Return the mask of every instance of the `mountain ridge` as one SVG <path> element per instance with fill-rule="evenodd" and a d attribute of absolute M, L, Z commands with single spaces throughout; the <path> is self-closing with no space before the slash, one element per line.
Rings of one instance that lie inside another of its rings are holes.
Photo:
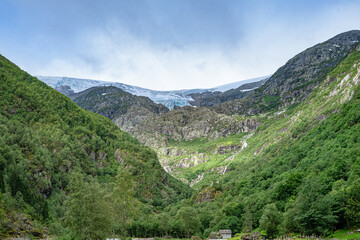
<path fill-rule="evenodd" d="M 272 110 L 276 110 L 282 107 L 296 103 L 305 100 L 311 92 L 323 79 L 329 72 L 335 68 L 360 41 L 360 30 L 352 30 L 337 35 L 330 39 L 307 49 L 298 54 L 289 60 L 274 73 L 265 84 L 242 99 L 227 102 L 220 105 L 214 109 L 220 113 L 232 114 L 233 113 L 250 114 L 255 114 Z"/>
<path fill-rule="evenodd" d="M 119 88 L 134 95 L 147 97 L 154 101 L 155 103 L 159 103 L 164 105 L 170 109 L 174 108 L 174 106 L 181 106 L 179 107 L 190 105 L 190 102 L 194 100 L 189 96 L 194 93 L 210 92 L 217 91 L 226 91 L 230 89 L 238 87 L 242 85 L 268 78 L 269 76 L 260 77 L 251 79 L 244 80 L 219 86 L 217 87 L 206 89 L 189 89 L 169 91 L 163 91 L 153 90 L 116 82 L 109 82 L 96 80 L 84 79 L 71 78 L 63 77 L 55 77 L 37 76 L 40 80 L 44 82 L 53 88 L 59 90 L 63 90 L 63 94 L 70 96 L 71 94 L 80 92 L 85 90 L 91 87 L 104 86 L 114 86 Z"/>
<path fill-rule="evenodd" d="M 156 104 L 147 97 L 133 95 L 118 88 L 113 86 L 109 86 L 107 87 L 93 87 L 78 93 L 71 94 L 69 97 L 77 104 L 85 109 L 102 115 L 110 119 L 123 130 L 130 133 L 135 127 L 147 118 L 164 113 L 170 110 L 161 104 Z"/>

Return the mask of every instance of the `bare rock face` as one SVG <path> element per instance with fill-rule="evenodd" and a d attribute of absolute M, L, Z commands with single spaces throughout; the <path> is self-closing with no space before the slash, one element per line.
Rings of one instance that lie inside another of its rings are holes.
<path fill-rule="evenodd" d="M 222 146 L 218 147 L 218 149 L 213 153 L 216 154 L 225 154 L 240 150 L 242 149 L 242 145 L 228 145 L 226 146 Z"/>
<path fill-rule="evenodd" d="M 146 118 L 150 117 L 154 117 L 156 114 L 150 110 L 144 107 L 140 106 L 133 106 L 124 114 L 114 118 L 113 121 L 116 125 L 120 127 L 121 129 L 130 133 L 135 129 L 137 125 L 144 121 Z"/>
<path fill-rule="evenodd" d="M 114 152 L 114 156 L 117 161 L 122 164 L 124 164 L 125 160 L 125 158 L 126 158 L 128 154 L 129 153 L 123 150 L 118 149 Z"/>
<path fill-rule="evenodd" d="M 205 188 L 200 192 L 195 201 L 195 203 L 211 202 L 214 199 L 221 196 L 222 194 L 222 192 L 218 190 L 217 190 L 213 187 L 208 187 L 206 188 Z"/>
<path fill-rule="evenodd" d="M 199 164 L 206 162 L 209 160 L 209 155 L 208 157 L 205 153 L 189 152 L 185 152 L 184 150 L 176 148 L 161 148 L 159 149 L 158 150 L 159 156 L 159 160 L 161 164 L 168 173 L 173 173 L 179 171 L 179 169 L 183 169 L 196 166 Z M 182 156 L 183 157 L 174 163 L 171 159 L 174 157 L 178 156 Z"/>
<path fill-rule="evenodd" d="M 344 59 L 352 48 L 360 39 L 360 31 L 351 31 L 336 36 L 333 38 L 323 43 L 318 44 L 302 52 L 291 59 L 273 75 L 265 86 L 266 86 L 265 93 L 272 95 L 279 95 L 283 100 L 287 102 L 298 95 L 303 95 L 303 97 L 307 97 L 311 90 L 316 84 L 316 82 L 321 81 L 323 77 L 343 59 Z"/>
<path fill-rule="evenodd" d="M 242 121 L 233 116 L 228 116 L 223 114 L 219 114 L 210 109 L 201 107 L 200 108 L 184 107 L 179 109 L 175 109 L 167 113 L 147 118 L 134 129 L 133 134 L 142 142 L 150 146 L 166 146 L 167 141 L 170 139 L 178 141 L 189 141 L 198 138 L 205 138 L 214 139 L 227 136 L 231 134 L 235 134 L 245 132 L 253 132 L 261 123 L 255 118 Z M 161 138 L 164 143 L 158 143 Z M 148 140 L 152 138 L 152 142 Z"/>

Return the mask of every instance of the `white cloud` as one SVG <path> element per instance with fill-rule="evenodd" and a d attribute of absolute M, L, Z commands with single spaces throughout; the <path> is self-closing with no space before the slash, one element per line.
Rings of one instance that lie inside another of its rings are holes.
<path fill-rule="evenodd" d="M 239 40 L 238 45 L 232 48 L 206 45 L 202 46 L 188 45 L 182 46 L 164 45 L 160 42 L 156 45 L 133 35 L 128 31 L 113 23 L 102 29 L 88 31 L 84 33 L 79 33 L 77 40 L 75 51 L 70 57 L 52 60 L 34 74 L 41 75 L 51 75 L 87 78 L 110 81 L 116 81 L 148 88 L 162 90 L 168 90 L 190 88 L 206 88 L 250 78 L 271 74 L 293 56 L 303 50 L 344 31 L 358 28 L 360 21 L 358 14 L 359 6 L 339 5 L 323 10 L 311 18 L 285 21 L 280 17 L 267 15 L 261 16 L 254 15 L 248 19 L 252 23 L 245 36 Z"/>
<path fill-rule="evenodd" d="M 228 53 L 209 47 L 193 47 L 187 46 L 181 47 L 171 46 L 155 47 L 144 41 L 138 39 L 123 30 L 117 30 L 115 31 L 93 31 L 81 39 L 88 39 L 83 43 L 83 47 L 79 49 L 82 53 L 73 58 L 65 59 L 54 59 L 37 74 L 40 75 L 49 75 L 66 76 L 104 80 L 111 81 L 116 81 L 153 89 L 166 90 L 190 88 L 202 88 L 211 87 L 244 79 L 269 74 L 269 72 L 262 72 L 249 74 L 240 66 L 238 61 L 234 61 Z"/>

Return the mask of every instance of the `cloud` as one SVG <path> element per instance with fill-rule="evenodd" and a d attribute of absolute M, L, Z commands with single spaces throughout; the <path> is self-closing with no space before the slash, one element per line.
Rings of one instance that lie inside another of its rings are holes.
<path fill-rule="evenodd" d="M 309 47 L 326 40 L 344 31 L 358 28 L 360 21 L 358 14 L 360 5 L 354 1 L 342 2 L 331 2 L 331 4 L 315 5 L 310 10 L 309 3 L 288 5 L 279 10 L 279 4 L 274 6 L 255 1 L 254 5 L 229 8 L 224 10 L 228 16 L 219 14 L 213 19 L 206 12 L 204 8 L 200 15 L 206 17 L 204 22 L 195 13 L 174 15 L 165 13 L 169 8 L 161 8 L 151 5 L 139 10 L 133 6 L 132 11 L 141 11 L 134 24 L 114 16 L 101 21 L 101 24 L 91 25 L 78 29 L 72 36 L 71 41 L 67 46 L 65 51 L 53 52 L 50 60 L 40 66 L 30 67 L 32 73 L 39 75 L 53 75 L 95 79 L 121 82 L 148 88 L 163 90 L 193 88 L 206 88 L 250 78 L 271 74 L 293 56 Z M 182 9 L 188 9 L 191 5 L 183 4 Z M 306 13 L 298 12 L 300 8 L 306 8 Z M 170 12 L 175 14 L 176 7 L 172 7 Z M 217 9 L 213 7 L 211 10 L 214 15 Z M 148 18 L 140 18 L 143 13 Z"/>
<path fill-rule="evenodd" d="M 156 47 L 132 35 L 124 29 L 114 29 L 110 31 L 97 30 L 88 32 L 86 37 L 83 36 L 79 41 L 84 41 L 82 48 L 76 50 L 80 52 L 70 59 L 54 59 L 37 74 L 42 75 L 50 75 L 67 76 L 96 79 L 121 82 L 153 89 L 165 90 L 187 88 L 198 88 L 211 87 L 222 84 L 242 80 L 240 79 L 254 77 L 243 73 L 238 63 L 227 56 L 228 54 L 219 49 L 208 47 L 200 47 L 164 45 L 160 47 Z M 261 73 L 258 75 L 263 75 L 268 73 Z"/>

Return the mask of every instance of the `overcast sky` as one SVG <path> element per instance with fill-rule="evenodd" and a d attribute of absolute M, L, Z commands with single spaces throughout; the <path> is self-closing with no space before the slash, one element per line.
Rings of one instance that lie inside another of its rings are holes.
<path fill-rule="evenodd" d="M 322 42 L 342 32 L 360 28 L 360 0 L 337 1 L 333 0 L 266 0 L 262 1 L 246 0 L 0 0 L 0 53 L 28 72 L 33 75 L 63 76 L 121 82 L 133 85 L 159 90 L 169 90 L 189 88 L 206 88 L 255 77 L 271 74 L 296 54 L 317 43 Z"/>

